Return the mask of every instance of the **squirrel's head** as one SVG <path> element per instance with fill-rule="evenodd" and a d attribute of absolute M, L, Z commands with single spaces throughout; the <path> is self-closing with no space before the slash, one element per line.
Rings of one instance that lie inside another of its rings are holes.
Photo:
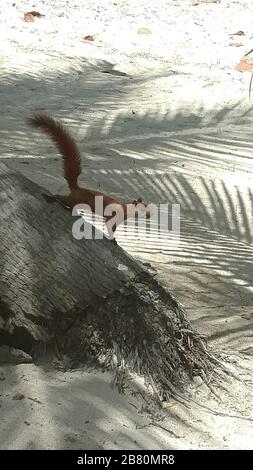
<path fill-rule="evenodd" d="M 138 215 L 139 216 L 143 218 L 150 218 L 151 216 L 151 211 L 147 204 L 144 203 L 141 198 L 136 199 L 138 200 L 134 199 L 132 202 L 130 211 L 132 216 Z"/>

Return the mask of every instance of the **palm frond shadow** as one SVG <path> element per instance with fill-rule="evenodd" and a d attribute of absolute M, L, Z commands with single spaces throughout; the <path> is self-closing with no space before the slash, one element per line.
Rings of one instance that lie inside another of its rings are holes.
<path fill-rule="evenodd" d="M 114 66 L 105 62 L 77 64 L 70 60 L 67 68 L 57 71 L 45 72 L 42 79 L 41 74 L 11 75 L 4 80 L 4 96 L 3 109 L 8 109 L 1 133 L 2 157 L 9 165 L 19 169 L 29 177 L 54 192 L 65 192 L 66 186 L 62 177 L 61 162 L 57 164 L 53 159 L 58 159 L 55 149 L 44 137 L 37 137 L 24 125 L 24 117 L 34 111 L 43 110 L 66 123 L 76 138 L 83 154 L 83 170 L 81 181 L 83 185 L 90 186 L 112 194 L 122 199 L 132 199 L 138 195 L 150 203 L 180 204 L 181 214 L 180 244 L 176 249 L 166 233 L 150 235 L 149 239 L 144 241 L 133 233 L 124 243 L 123 230 L 118 232 L 119 243 L 137 255 L 151 256 L 157 252 L 170 256 L 168 278 L 173 280 L 173 275 L 182 265 L 189 268 L 189 279 L 202 289 L 206 272 L 211 269 L 216 273 L 215 283 L 210 284 L 209 300 L 213 293 L 222 297 L 223 286 L 237 305 L 249 303 L 251 275 L 250 271 L 252 234 L 251 223 L 251 210 L 252 198 L 247 171 L 252 169 L 251 155 L 252 151 L 251 109 L 239 103 L 219 109 L 209 110 L 194 106 L 194 111 L 188 107 L 175 110 L 173 95 L 169 94 L 165 106 L 150 104 L 150 109 L 142 109 L 142 101 L 138 99 L 139 90 L 150 85 L 151 81 L 162 76 L 169 79 L 173 72 L 167 71 L 152 77 L 134 78 L 101 73 Z M 17 86 L 20 92 L 19 108 L 21 113 L 18 118 L 12 95 Z M 227 178 L 227 169 L 239 172 L 241 179 L 238 183 Z"/>

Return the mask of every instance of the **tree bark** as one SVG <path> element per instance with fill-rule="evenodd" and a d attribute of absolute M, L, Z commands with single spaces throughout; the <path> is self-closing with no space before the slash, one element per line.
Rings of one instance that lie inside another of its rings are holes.
<path fill-rule="evenodd" d="M 56 356 L 69 358 L 69 365 L 87 364 L 113 368 L 115 381 L 121 388 L 123 376 L 130 370 L 143 375 L 159 400 L 165 399 L 183 389 L 185 384 L 195 375 L 206 374 L 211 367 L 212 360 L 200 336 L 193 331 L 182 307 L 167 289 L 163 288 L 145 266 L 135 260 L 122 249 L 105 238 L 101 240 L 76 240 L 72 235 L 73 218 L 70 212 L 58 204 L 47 204 L 42 196 L 42 188 L 0 163 L 0 201 L 1 213 L 0 236 L 0 344 L 14 347 L 33 355 L 40 345 L 44 345 Z"/>

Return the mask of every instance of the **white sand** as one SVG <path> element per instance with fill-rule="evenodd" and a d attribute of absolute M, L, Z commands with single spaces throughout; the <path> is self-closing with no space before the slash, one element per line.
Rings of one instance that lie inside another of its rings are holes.
<path fill-rule="evenodd" d="M 125 249 L 142 259 L 150 261 L 158 270 L 159 276 L 184 304 L 195 327 L 208 336 L 210 345 L 227 355 L 242 381 L 217 390 L 221 397 L 221 403 L 203 386 L 195 388 L 195 400 L 222 414 L 213 413 L 193 403 L 191 410 L 172 403 L 163 421 L 158 421 L 144 412 L 142 399 L 132 397 L 130 392 L 121 397 L 109 387 L 109 375 L 76 371 L 63 374 L 30 365 L 23 365 L 0 368 L 5 380 L 0 380 L 0 448 L 67 448 L 218 449 L 252 449 L 252 380 L 247 368 L 252 368 L 252 218 L 249 192 L 252 179 L 252 114 L 248 94 L 250 74 L 236 72 L 234 68 L 243 54 L 252 48 L 252 5 L 246 0 L 221 0 L 221 4 L 202 4 L 194 7 L 189 0 L 162 0 L 158 2 L 129 0 L 41 1 L 34 2 L 1 0 L 0 4 L 1 72 L 0 104 L 1 159 L 51 191 L 64 193 L 66 187 L 61 172 L 61 163 L 51 142 L 27 128 L 23 119 L 31 112 L 42 110 L 64 121 L 74 133 L 83 155 L 82 183 L 127 199 L 141 196 L 149 202 L 175 202 L 181 205 L 181 243 L 178 251 L 173 249 L 166 234 L 157 240 L 153 237 L 144 244 L 142 239 L 124 240 L 122 232 L 118 232 L 118 241 Z M 46 16 L 31 23 L 22 22 L 23 12 L 36 9 Z M 138 27 L 147 27 L 153 33 L 145 36 L 137 34 Z M 26 398 L 20 401 L 11 400 L 16 391 L 24 393 Z M 96 36 L 94 43 L 84 42 L 82 37 L 91 34 Z M 229 36 L 242 29 L 246 36 Z M 242 47 L 232 47 L 230 43 L 242 43 Z M 28 397 L 37 398 L 41 403 L 33 402 Z"/>

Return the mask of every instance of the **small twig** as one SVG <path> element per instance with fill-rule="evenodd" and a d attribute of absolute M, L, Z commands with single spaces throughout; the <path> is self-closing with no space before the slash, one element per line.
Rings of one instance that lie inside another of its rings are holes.
<path fill-rule="evenodd" d="M 175 433 L 171 430 L 167 428 L 164 426 L 160 425 L 160 423 L 154 420 L 149 424 L 149 426 L 153 426 L 158 427 L 163 430 L 167 432 L 173 436 L 175 438 L 182 438 L 185 436 L 179 435 Z"/>
<path fill-rule="evenodd" d="M 244 53 L 244 57 L 248 56 L 252 51 L 253 53 L 253 49 L 250 50 L 250 51 L 245 54 Z"/>
<path fill-rule="evenodd" d="M 236 415 L 231 415 L 223 412 L 219 412 L 210 408 L 207 406 L 203 404 L 198 403 L 198 402 L 193 399 L 191 401 L 195 404 L 202 408 L 208 412 L 212 413 L 213 414 L 230 418 L 243 419 L 241 420 L 251 421 L 252 423 L 253 419 L 253 418 L 247 418 L 242 416 Z"/>
<path fill-rule="evenodd" d="M 220 403 L 221 399 L 217 393 L 215 391 L 208 381 L 204 371 L 202 368 L 201 375 L 202 377 L 204 382 L 206 385 L 217 399 Z"/>
<path fill-rule="evenodd" d="M 130 402 L 129 403 L 129 404 L 138 410 L 138 407 L 134 404 Z"/>
<path fill-rule="evenodd" d="M 202 346 L 204 349 L 204 351 L 207 356 L 212 361 L 210 362 L 214 362 L 220 366 L 224 372 L 225 372 L 229 375 L 236 379 L 236 380 L 240 381 L 240 379 L 231 371 L 219 360 L 214 356 L 208 352 L 203 342 L 201 341 Z"/>
<path fill-rule="evenodd" d="M 27 397 L 28 399 L 35 402 L 39 404 L 43 404 L 41 401 L 35 398 L 29 397 Z"/>
<path fill-rule="evenodd" d="M 251 97 L 251 91 L 253 78 L 253 74 L 252 72 L 249 86 L 249 100 Z"/>

